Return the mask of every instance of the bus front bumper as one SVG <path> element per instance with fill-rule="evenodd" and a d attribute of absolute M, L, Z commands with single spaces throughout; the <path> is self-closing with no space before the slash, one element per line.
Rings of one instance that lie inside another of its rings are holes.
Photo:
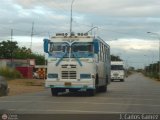
<path fill-rule="evenodd" d="M 45 85 L 45 87 L 50 88 L 57 88 L 72 89 L 84 90 L 91 89 L 95 89 L 95 86 L 93 85 L 93 81 L 81 82 L 73 82 L 59 81 L 60 82 L 54 81 L 50 81 L 46 80 Z"/>

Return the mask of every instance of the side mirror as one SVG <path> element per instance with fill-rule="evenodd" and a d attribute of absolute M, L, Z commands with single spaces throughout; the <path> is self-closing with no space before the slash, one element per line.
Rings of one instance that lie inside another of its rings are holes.
<path fill-rule="evenodd" d="M 46 39 L 42 40 L 44 41 L 43 48 L 44 46 L 44 51 L 45 53 L 49 53 L 48 49 L 48 45 L 50 41 L 51 40 Z"/>
<path fill-rule="evenodd" d="M 98 54 L 99 52 L 99 44 L 98 40 L 95 39 L 93 43 L 94 45 L 94 53 Z"/>

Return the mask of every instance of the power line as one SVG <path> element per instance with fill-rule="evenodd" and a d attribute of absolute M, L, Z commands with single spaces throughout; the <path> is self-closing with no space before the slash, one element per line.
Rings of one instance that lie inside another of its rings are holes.
<path fill-rule="evenodd" d="M 119 34 L 132 35 L 131 33 L 121 32 L 113 30 L 105 29 L 107 28 L 98 27 L 98 29 L 111 32 L 118 33 Z M 73 21 L 76 23 L 80 25 L 85 25 L 83 26 L 91 27 L 91 25 L 84 24 L 82 23 L 78 23 L 77 21 Z"/>
<path fill-rule="evenodd" d="M 28 32 L 28 33 L 30 32 L 23 29 L 22 31 L 22 29 L 18 29 L 13 27 L 14 31 L 15 31 Z M 1 27 L 4 29 L 10 30 L 10 27 Z"/>

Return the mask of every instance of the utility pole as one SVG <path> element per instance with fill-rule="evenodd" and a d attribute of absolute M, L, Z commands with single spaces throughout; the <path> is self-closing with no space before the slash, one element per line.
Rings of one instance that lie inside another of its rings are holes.
<path fill-rule="evenodd" d="M 158 33 L 150 32 L 146 32 L 150 34 L 156 35 L 159 41 L 159 54 L 158 52 L 159 58 L 158 63 L 159 69 L 158 76 L 158 80 L 160 80 L 160 34 Z"/>
<path fill-rule="evenodd" d="M 11 67 L 13 67 L 13 63 L 12 65 L 13 61 L 13 59 L 12 61 L 13 57 L 13 47 L 12 43 L 13 37 L 13 29 L 11 29 Z"/>
<path fill-rule="evenodd" d="M 13 29 L 11 29 L 11 42 L 13 38 Z"/>
<path fill-rule="evenodd" d="M 32 40 L 34 33 L 34 22 L 32 22 L 31 36 L 30 50 L 30 54 L 29 52 L 27 61 L 28 65 L 27 77 L 28 79 L 32 76 L 29 76 L 30 68 L 30 57 L 32 50 Z"/>
<path fill-rule="evenodd" d="M 32 27 L 31 34 L 31 38 L 30 49 L 32 52 L 32 40 L 34 33 L 34 22 L 32 22 Z"/>
<path fill-rule="evenodd" d="M 72 0 L 71 6 L 71 10 L 70 23 L 70 36 L 72 32 L 72 24 L 73 20 L 72 15 L 72 7 L 75 0 Z"/>

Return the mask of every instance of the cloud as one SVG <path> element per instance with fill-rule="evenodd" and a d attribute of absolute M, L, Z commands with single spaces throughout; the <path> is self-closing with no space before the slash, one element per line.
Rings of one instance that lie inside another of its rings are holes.
<path fill-rule="evenodd" d="M 159 58 L 158 57 L 159 51 L 158 53 L 159 45 L 159 41 L 157 40 L 152 40 L 134 39 L 117 39 L 119 40 L 108 41 L 109 44 L 111 49 L 111 54 L 120 56 L 125 62 L 131 66 L 134 66 L 136 68 L 143 68 L 144 66 L 158 61 Z"/>
<path fill-rule="evenodd" d="M 123 53 L 126 52 L 126 54 L 120 54 L 124 58 L 128 56 L 133 59 L 137 56 L 144 56 L 143 54 L 149 55 L 150 53 L 147 51 L 152 51 L 155 53 L 158 53 L 157 40 L 157 36 L 153 36 L 145 33 L 149 31 L 153 32 L 160 33 L 160 15 L 158 11 L 160 11 L 160 0 L 102 0 L 75 0 L 73 4 L 73 32 L 86 32 L 93 27 L 98 27 L 98 29 L 95 29 L 91 32 L 98 35 L 111 45 L 111 52 L 116 54 L 119 52 Z M 22 45 L 26 45 L 29 47 L 30 36 L 31 34 L 32 24 L 34 21 L 34 29 L 33 34 L 34 40 L 43 40 L 44 37 L 48 37 L 57 32 L 69 32 L 70 26 L 70 12 L 71 0 L 1 0 L 0 9 L 1 14 L 0 25 L 0 40 L 6 40 L 11 38 L 11 29 L 13 29 L 13 36 L 14 40 L 18 40 Z M 33 44 L 34 45 L 34 51 L 42 49 L 42 42 L 38 42 Z M 158 59 L 156 54 L 155 55 L 155 60 Z M 134 62 L 141 61 L 137 59 Z"/>
<path fill-rule="evenodd" d="M 109 39 L 113 38 L 114 35 L 117 38 L 123 38 L 130 37 L 143 38 L 147 35 L 143 35 L 148 31 L 159 32 L 159 28 L 160 20 L 158 12 L 160 8 L 158 7 L 159 1 L 154 0 L 143 0 L 139 1 L 123 0 L 115 1 L 117 0 L 101 0 L 100 2 L 97 0 L 80 0 L 82 1 L 75 0 L 73 7 L 73 25 L 75 32 L 83 31 L 87 31 L 91 28 L 92 24 L 99 27 L 100 34 L 103 35 L 104 38 Z M 52 32 L 69 30 L 70 18 L 70 8 L 71 0 L 23 0 L 25 1 L 19 0 L 2 0 L 0 7 L 0 12 L 3 12 L 2 19 L 0 20 L 1 26 L 0 30 L 2 31 L 7 28 L 9 29 L 13 28 L 20 29 L 23 31 L 30 31 L 32 22 L 34 21 L 36 26 L 35 31 L 39 33 L 45 32 Z M 18 35 L 23 35 L 22 33 L 14 32 Z M 122 34 L 126 32 L 128 34 Z M 8 31 L 10 30 L 5 30 Z"/>
<path fill-rule="evenodd" d="M 14 36 L 13 40 L 18 42 L 18 45 L 22 47 L 24 46 L 28 48 L 31 48 L 33 52 L 40 53 L 40 54 L 44 54 L 43 49 L 43 39 L 45 38 L 41 37 L 33 37 L 31 41 L 31 37 L 27 36 Z"/>
<path fill-rule="evenodd" d="M 22 7 L 27 9 L 28 8 L 32 8 L 36 5 L 34 4 L 38 2 L 37 0 L 22 0 L 24 1 L 18 0 L 12 0 L 14 3 L 19 5 L 22 6 Z"/>
<path fill-rule="evenodd" d="M 110 41 L 109 43 L 112 49 L 117 48 L 128 51 L 135 51 L 146 50 L 150 51 L 148 50 L 157 50 L 159 46 L 158 43 L 160 42 L 157 40 L 150 40 L 134 39 L 119 39 L 115 41 Z"/>
<path fill-rule="evenodd" d="M 154 17 L 160 16 L 160 15 L 156 12 L 160 10 L 159 3 L 160 5 L 160 1 L 156 0 L 140 0 L 142 1 L 136 0 L 114 0 L 100 0 L 102 1 L 94 0 L 79 0 L 81 1 L 75 0 L 74 5 L 73 7 L 75 11 L 82 13 L 87 13 L 104 15 L 111 16 L 125 16 L 130 17 L 128 16 L 135 17 L 139 17 L 148 16 L 146 17 L 152 16 L 156 16 Z M 23 0 L 25 1 L 19 0 L 13 0 L 15 3 L 21 5 L 23 8 L 28 9 L 34 8 L 36 6 L 43 6 L 51 8 L 56 8 L 69 11 L 70 9 L 71 0 L 31 0 Z"/>

